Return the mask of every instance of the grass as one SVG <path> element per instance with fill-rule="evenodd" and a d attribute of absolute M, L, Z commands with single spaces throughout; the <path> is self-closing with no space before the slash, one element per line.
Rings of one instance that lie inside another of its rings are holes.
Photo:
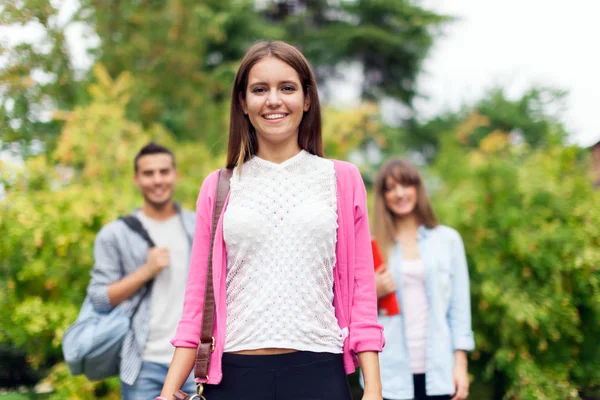
<path fill-rule="evenodd" d="M 38 400 L 47 399 L 49 396 L 45 394 L 36 394 L 36 393 L 32 391 L 33 392 L 21 393 L 10 393 L 0 394 L 0 400 Z"/>
<path fill-rule="evenodd" d="M 29 400 L 33 398 L 35 398 L 31 394 L 13 393 L 10 393 L 6 394 L 0 394 L 0 400 Z"/>

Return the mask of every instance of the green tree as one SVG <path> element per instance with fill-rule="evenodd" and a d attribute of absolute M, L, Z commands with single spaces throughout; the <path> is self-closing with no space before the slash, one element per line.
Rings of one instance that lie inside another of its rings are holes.
<path fill-rule="evenodd" d="M 287 40 L 300 46 L 307 57 L 315 67 L 320 82 L 338 74 L 337 67 L 342 63 L 358 63 L 363 72 L 362 97 L 368 100 L 378 100 L 387 95 L 409 105 L 416 94 L 415 80 L 422 67 L 422 63 L 442 25 L 451 18 L 424 9 L 413 1 L 403 0 L 389 1 L 383 0 L 332 1 L 322 0 L 270 0 L 263 12 L 268 18 L 284 26 Z"/>
<path fill-rule="evenodd" d="M 74 24 L 81 24 L 98 37 L 99 46 L 88 51 L 91 60 L 103 63 L 113 78 L 126 71 L 135 75 L 135 87 L 126 115 L 146 127 L 159 123 L 168 128 L 176 137 L 199 140 L 210 145 L 214 153 L 222 152 L 227 124 L 228 108 L 226 102 L 237 63 L 249 45 L 257 39 L 278 37 L 281 31 L 267 23 L 254 11 L 253 1 L 247 0 L 207 1 L 199 2 L 190 0 L 123 2 L 80 1 L 78 10 L 66 22 L 60 23 L 59 10 L 48 0 L 10 1 L 3 5 L 1 26 L 39 27 L 44 35 L 42 44 L 20 44 L 7 50 L 5 63 L 0 69 L 0 119 L 2 131 L 9 133 L 1 138 L 4 145 L 14 142 L 24 144 L 22 151 L 26 152 L 28 144 L 35 138 L 52 145 L 60 132 L 61 122 L 50 117 L 55 110 L 70 110 L 89 101 L 85 88 L 94 78 L 90 71 L 76 71 L 66 40 L 67 29 Z"/>
<path fill-rule="evenodd" d="M 58 17 L 58 10 L 50 1 L 40 0 L 27 0 L 23 1 L 7 0 L 0 5 L 0 28 L 19 26 L 27 26 L 29 30 L 38 30 L 45 36 L 41 43 L 21 43 L 13 47 L 0 42 L 0 54 L 3 58 L 0 68 L 0 133 L 0 146 L 15 143 L 19 144 L 21 154 L 28 155 L 30 143 L 35 139 L 48 142 L 56 138 L 60 130 L 60 123 L 50 117 L 53 109 L 71 109 L 86 99 L 86 95 L 77 78 L 77 72 L 73 67 L 66 40 L 66 31 L 72 21 L 61 23 Z"/>
<path fill-rule="evenodd" d="M 564 109 L 565 93 L 556 89 L 546 88 L 533 88 L 527 91 L 519 98 L 515 100 L 509 99 L 502 88 L 497 88 L 490 91 L 483 97 L 472 105 L 466 105 L 458 112 L 446 112 L 422 123 L 415 120 L 411 121 L 401 135 L 404 143 L 410 148 L 420 152 L 429 162 L 435 158 L 442 142 L 446 136 L 457 134 L 460 141 L 471 148 L 477 148 L 482 140 L 493 132 L 501 132 L 515 142 L 524 142 L 533 148 L 539 148 L 562 142 L 567 138 L 567 133 L 557 114 Z"/>
<path fill-rule="evenodd" d="M 237 65 L 248 46 L 258 39 L 276 37 L 280 31 L 268 25 L 254 10 L 253 2 L 248 0 L 212 0 L 199 2 L 194 0 L 125 2 L 107 2 L 87 0 L 81 2 L 80 18 L 94 28 L 100 39 L 99 47 L 91 51 L 94 58 L 106 66 L 111 76 L 116 76 L 125 71 L 131 72 L 135 77 L 135 93 L 128 107 L 128 117 L 147 126 L 157 122 L 169 129 L 176 137 L 186 139 L 193 138 L 209 144 L 216 154 L 224 149 L 224 136 L 227 131 L 228 103 L 231 85 Z"/>

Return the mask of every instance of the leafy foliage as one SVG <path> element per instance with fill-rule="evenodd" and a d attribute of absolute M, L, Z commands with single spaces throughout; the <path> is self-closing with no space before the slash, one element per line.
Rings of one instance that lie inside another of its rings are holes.
<path fill-rule="evenodd" d="M 295 1 L 269 1 L 264 14 L 272 20 L 283 24 L 286 34 L 287 40 L 300 46 L 316 68 L 318 77 L 322 81 L 338 72 L 337 67 L 341 64 L 357 64 L 362 71 L 364 78 L 362 89 L 362 97 L 368 101 L 390 96 L 409 106 L 416 94 L 415 81 L 424 59 L 432 45 L 439 27 L 451 19 L 423 8 L 411 1 L 403 0 L 390 1 L 384 0 L 333 1 L 321 0 L 297 0 Z"/>
<path fill-rule="evenodd" d="M 207 1 L 200 2 L 191 0 L 138 2 L 105 2 L 89 0 L 82 2 L 80 15 L 88 17 L 83 20 L 94 28 L 100 39 L 100 46 L 93 51 L 94 58 L 106 66 L 110 75 L 114 77 L 127 70 L 136 77 L 134 94 L 128 108 L 128 117 L 147 126 L 159 122 L 179 138 L 199 140 L 210 145 L 215 154 L 224 150 L 222 136 L 226 132 L 228 111 L 226 103 L 237 65 L 248 46 L 258 39 L 276 37 L 279 32 L 276 28 L 268 26 L 254 10 L 252 1 L 245 0 Z"/>
<path fill-rule="evenodd" d="M 9 26 L 27 26 L 32 31 L 42 31 L 43 40 L 38 43 L 25 42 L 12 47 L 0 45 L 0 54 L 3 58 L 0 70 L 0 130 L 2 134 L 0 146 L 11 142 L 21 145 L 20 153 L 27 155 L 29 146 L 33 139 L 49 141 L 57 137 L 60 127 L 58 122 L 47 117 L 54 108 L 69 109 L 86 100 L 85 92 L 79 84 L 77 77 L 77 71 L 73 68 L 66 38 L 67 23 L 60 23 L 59 11 L 50 1 L 38 0 L 29 0 L 23 1 L 7 0 L 2 3 L 0 14 L 0 27 Z"/>
<path fill-rule="evenodd" d="M 403 138 L 407 146 L 422 153 L 425 158 L 430 161 L 434 160 L 446 136 L 456 136 L 463 144 L 472 148 L 477 148 L 484 139 L 493 132 L 506 136 L 514 143 L 524 142 L 533 148 L 539 148 L 563 142 L 567 136 L 565 129 L 557 116 L 564 107 L 563 101 L 565 93 L 555 89 L 534 87 L 515 100 L 509 99 L 503 89 L 499 88 L 493 89 L 472 105 L 466 105 L 458 112 L 446 112 L 422 123 L 414 120 L 409 123 Z"/>
<path fill-rule="evenodd" d="M 533 151 L 526 145 L 512 146 L 505 135 L 497 132 L 480 141 L 478 149 L 466 148 L 453 138 L 446 138 L 434 168 L 443 183 L 435 193 L 436 207 L 443 222 L 457 228 L 463 236 L 470 264 L 473 317 L 477 346 L 472 358 L 475 362 L 474 371 L 482 371 L 479 378 L 489 382 L 499 374 L 508 377 L 505 399 L 578 399 L 579 394 L 599 390 L 600 375 L 597 365 L 600 349 L 596 339 L 600 333 L 600 230 L 599 193 L 593 191 L 585 158 L 578 147 L 555 144 Z"/>

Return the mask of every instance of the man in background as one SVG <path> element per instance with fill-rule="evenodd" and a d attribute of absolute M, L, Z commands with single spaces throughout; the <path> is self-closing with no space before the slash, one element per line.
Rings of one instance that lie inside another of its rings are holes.
<path fill-rule="evenodd" d="M 95 262 L 88 293 L 94 307 L 98 312 L 106 312 L 120 304 L 132 319 L 130 329 L 124 340 L 121 351 L 120 372 L 122 399 L 127 400 L 152 399 L 159 395 L 174 352 L 170 340 L 174 335 L 181 316 L 195 221 L 195 213 L 180 209 L 173 199 L 177 176 L 175 159 L 171 151 L 155 143 L 149 143 L 140 150 L 134 160 L 134 182 L 143 196 L 143 206 L 133 212 L 133 216 L 137 217 L 155 244 L 152 248 L 142 236 L 133 230 L 120 219 L 111 222 L 102 228 L 96 238 L 94 249 Z M 192 377 L 185 384 L 184 390 L 194 393 L 195 387 Z"/>

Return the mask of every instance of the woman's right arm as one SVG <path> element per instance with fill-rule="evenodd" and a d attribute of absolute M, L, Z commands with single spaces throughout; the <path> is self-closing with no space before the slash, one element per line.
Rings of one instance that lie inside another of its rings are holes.
<path fill-rule="evenodd" d="M 204 308 L 204 296 L 206 285 L 207 265 L 210 248 L 210 239 L 212 223 L 212 212 L 214 205 L 214 197 L 218 180 L 218 171 L 208 176 L 203 183 L 196 204 L 196 223 L 191 254 L 182 315 L 175 336 L 171 342 L 176 348 L 162 391 L 162 397 L 172 400 L 174 394 L 188 378 L 194 363 L 196 351 L 200 337 L 200 333 Z"/>
<path fill-rule="evenodd" d="M 169 400 L 173 399 L 174 394 L 181 388 L 189 376 L 192 369 L 193 368 L 196 355 L 196 349 L 183 347 L 177 347 L 176 349 L 160 395 L 162 397 Z"/>

